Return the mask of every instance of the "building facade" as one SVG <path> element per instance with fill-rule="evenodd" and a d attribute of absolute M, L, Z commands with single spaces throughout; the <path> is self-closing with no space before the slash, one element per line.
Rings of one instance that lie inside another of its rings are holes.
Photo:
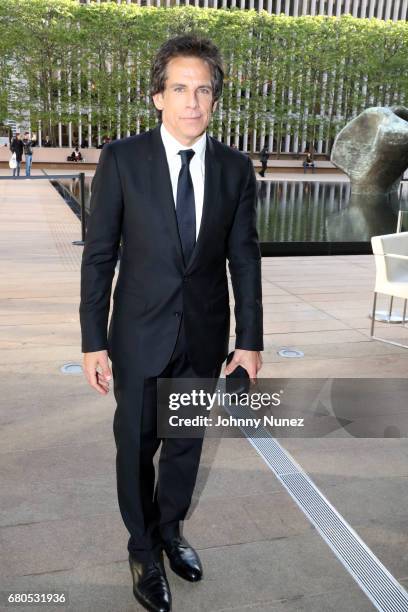
<path fill-rule="evenodd" d="M 125 3 L 129 4 L 134 3 L 140 6 L 155 6 L 159 7 L 182 6 L 188 5 L 206 8 L 229 8 L 236 7 L 242 9 L 264 10 L 271 14 L 284 14 L 290 16 L 313 15 L 339 16 L 347 13 L 358 18 L 370 18 L 374 17 L 379 19 L 404 20 L 408 19 L 408 0 L 191 0 L 117 0 L 118 4 Z M 91 0 L 80 0 L 81 3 L 90 3 Z M 101 0 L 92 0 L 100 4 Z"/>

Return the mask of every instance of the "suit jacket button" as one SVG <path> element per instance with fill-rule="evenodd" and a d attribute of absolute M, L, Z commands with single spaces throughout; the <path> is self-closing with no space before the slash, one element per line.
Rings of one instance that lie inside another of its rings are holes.
<path fill-rule="evenodd" d="M 179 311 L 175 311 L 177 312 L 174 312 L 174 316 L 178 318 L 179 316 L 180 318 L 181 314 Z"/>

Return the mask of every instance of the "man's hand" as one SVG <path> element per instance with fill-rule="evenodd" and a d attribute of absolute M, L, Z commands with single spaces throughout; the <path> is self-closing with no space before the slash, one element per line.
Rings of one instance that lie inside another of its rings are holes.
<path fill-rule="evenodd" d="M 261 369 L 262 365 L 262 360 L 260 352 L 256 351 L 252 351 L 240 349 L 235 349 L 233 357 L 230 363 L 226 367 L 225 371 L 225 375 L 231 374 L 235 369 L 239 365 L 245 369 L 248 373 L 250 379 L 253 383 L 257 377 L 257 372 Z"/>
<path fill-rule="evenodd" d="M 84 353 L 83 363 L 83 367 L 85 375 L 89 384 L 100 393 L 104 395 L 107 395 L 109 391 L 109 382 L 112 378 L 112 374 L 108 362 L 108 354 L 106 350 Z"/>

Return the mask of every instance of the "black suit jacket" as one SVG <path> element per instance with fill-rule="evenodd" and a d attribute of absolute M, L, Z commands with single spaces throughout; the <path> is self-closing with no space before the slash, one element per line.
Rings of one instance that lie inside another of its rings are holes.
<path fill-rule="evenodd" d="M 251 160 L 245 155 L 222 144 L 207 134 L 203 213 L 197 242 L 190 261 L 184 266 L 168 164 L 159 126 L 145 133 L 112 142 L 104 147 L 92 182 L 91 203 L 81 269 L 81 293 L 80 314 L 83 353 L 107 349 L 115 368 L 126 369 L 139 376 L 157 376 L 168 363 L 175 344 L 182 314 L 184 319 L 190 361 L 197 373 L 204 374 L 221 364 L 228 352 L 230 314 L 226 265 L 228 258 L 235 299 L 236 349 L 263 350 L 261 262 L 256 225 L 256 179 Z M 111 288 L 121 236 L 122 253 L 109 331 L 107 335 Z"/>
<path fill-rule="evenodd" d="M 10 149 L 12 153 L 16 152 L 16 160 L 20 162 L 22 161 L 23 152 L 24 150 L 24 146 L 23 141 L 16 138 L 15 137 L 11 143 Z"/>

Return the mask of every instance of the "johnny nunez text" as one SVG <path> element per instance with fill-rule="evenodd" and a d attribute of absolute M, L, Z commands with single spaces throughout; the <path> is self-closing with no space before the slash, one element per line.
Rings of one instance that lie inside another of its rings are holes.
<path fill-rule="evenodd" d="M 218 415 L 217 419 L 206 416 L 184 417 L 180 417 L 176 415 L 172 415 L 169 419 L 169 425 L 173 427 L 229 427 L 233 426 L 238 427 L 252 427 L 257 428 L 261 426 L 280 427 L 304 427 L 304 418 L 277 418 L 273 416 L 263 416 L 263 418 L 242 418 L 230 416 L 225 417 Z"/>

